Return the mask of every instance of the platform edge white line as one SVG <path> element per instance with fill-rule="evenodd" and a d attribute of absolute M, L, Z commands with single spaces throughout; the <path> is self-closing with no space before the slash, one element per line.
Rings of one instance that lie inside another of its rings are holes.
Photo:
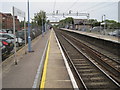
<path fill-rule="evenodd" d="M 38 86 L 39 82 L 38 81 L 39 77 L 41 77 L 43 64 L 45 55 L 46 55 L 46 52 L 48 44 L 49 38 L 48 39 L 46 43 L 46 45 L 44 51 L 42 55 L 42 57 L 40 61 L 39 67 L 38 67 L 36 75 L 34 81 L 32 88 L 40 88 Z"/>
<path fill-rule="evenodd" d="M 72 72 L 70 68 L 66 58 L 62 49 L 62 47 L 61 47 L 59 42 L 56 36 L 55 31 L 54 33 L 55 37 L 60 50 L 65 64 L 67 70 L 72 84 L 74 89 L 75 90 L 79 90 L 79 88 L 76 82 Z"/>

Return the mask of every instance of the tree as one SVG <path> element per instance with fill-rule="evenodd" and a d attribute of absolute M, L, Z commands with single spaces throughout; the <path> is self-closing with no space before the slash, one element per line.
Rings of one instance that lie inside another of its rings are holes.
<path fill-rule="evenodd" d="M 65 20 L 60 20 L 59 23 L 59 27 L 60 27 L 64 28 L 65 26 Z"/>
<path fill-rule="evenodd" d="M 68 24 L 74 24 L 74 21 L 72 17 L 69 17 L 65 19 L 65 22 Z"/>
<path fill-rule="evenodd" d="M 40 26 L 42 26 L 42 21 L 44 26 L 45 23 L 46 21 L 46 13 L 45 12 L 41 10 L 41 11 L 34 16 L 34 22 L 35 22 Z"/>
<path fill-rule="evenodd" d="M 21 21 L 20 24 L 20 28 L 23 28 L 24 26 L 24 21 Z"/>
<path fill-rule="evenodd" d="M 99 22 L 95 19 L 91 19 L 90 18 L 89 23 L 93 26 L 91 27 L 100 26 L 100 22 Z"/>
<path fill-rule="evenodd" d="M 23 29 L 24 28 L 24 21 L 21 21 L 20 24 L 20 28 Z M 25 22 L 26 24 L 26 28 L 28 26 L 28 22 Z"/>
<path fill-rule="evenodd" d="M 70 24 L 74 24 L 74 21 L 72 17 L 69 17 L 65 19 L 59 21 L 59 27 L 65 27 L 66 25 L 70 26 Z"/>
<path fill-rule="evenodd" d="M 115 29 L 120 28 L 120 23 L 113 20 L 105 20 L 106 24 L 107 27 Z"/>

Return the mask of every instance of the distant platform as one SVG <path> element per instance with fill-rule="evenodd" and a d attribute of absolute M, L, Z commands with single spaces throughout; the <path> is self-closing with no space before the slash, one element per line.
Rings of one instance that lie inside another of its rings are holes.
<path fill-rule="evenodd" d="M 92 33 L 80 31 L 76 30 L 72 30 L 63 28 L 60 29 L 65 30 L 67 30 L 68 31 L 77 33 L 85 35 L 96 38 L 102 39 L 108 41 L 110 41 L 116 43 L 120 43 L 120 38 L 112 36 L 102 35 Z"/>

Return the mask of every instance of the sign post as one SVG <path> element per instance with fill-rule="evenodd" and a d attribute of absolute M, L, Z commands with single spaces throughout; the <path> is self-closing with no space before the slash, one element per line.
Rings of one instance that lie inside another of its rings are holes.
<path fill-rule="evenodd" d="M 13 28 L 14 40 L 14 61 L 15 65 L 17 65 L 17 61 L 16 50 L 16 40 L 15 27 L 15 9 L 14 11 L 15 8 L 13 6 Z"/>
<path fill-rule="evenodd" d="M 24 18 L 24 34 L 25 46 L 25 48 L 27 43 L 26 40 L 26 25 L 25 16 Z M 25 54 L 27 54 L 26 47 L 25 49 Z"/>
<path fill-rule="evenodd" d="M 18 60 L 17 60 L 17 49 L 16 49 L 16 31 L 15 31 L 15 16 L 21 16 L 21 17 L 24 17 L 24 19 L 25 19 L 25 13 L 18 9 L 13 6 L 13 8 L 12 9 L 14 9 L 12 10 L 13 11 L 13 34 L 14 34 L 14 61 L 16 66 L 18 64 Z M 24 27 L 26 27 L 25 25 Z M 24 20 L 25 21 L 25 20 Z M 26 34 L 26 33 L 25 33 Z M 26 37 L 25 38 L 26 38 Z M 26 41 L 25 41 L 26 42 Z"/>
<path fill-rule="evenodd" d="M 42 36 L 44 36 L 44 29 L 43 18 L 43 11 L 42 13 Z"/>

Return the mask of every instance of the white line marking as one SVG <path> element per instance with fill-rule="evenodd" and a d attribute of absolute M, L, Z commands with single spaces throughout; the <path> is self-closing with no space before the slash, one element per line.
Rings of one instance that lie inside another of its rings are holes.
<path fill-rule="evenodd" d="M 56 40 L 60 50 L 62 54 L 62 56 L 64 60 L 65 65 L 67 69 L 68 73 L 72 83 L 74 90 L 79 90 L 79 88 L 76 82 L 72 72 L 70 68 L 66 58 L 61 47 L 59 42 L 57 38 L 55 33 L 54 32 Z"/>
<path fill-rule="evenodd" d="M 44 51 L 41 59 L 40 62 L 36 75 L 34 81 L 32 88 L 39 88 L 38 83 L 39 85 L 40 77 L 41 79 L 43 65 L 45 63 L 43 63 L 45 59 L 44 59 L 46 52 L 49 39 L 50 38 L 48 38 Z"/>

